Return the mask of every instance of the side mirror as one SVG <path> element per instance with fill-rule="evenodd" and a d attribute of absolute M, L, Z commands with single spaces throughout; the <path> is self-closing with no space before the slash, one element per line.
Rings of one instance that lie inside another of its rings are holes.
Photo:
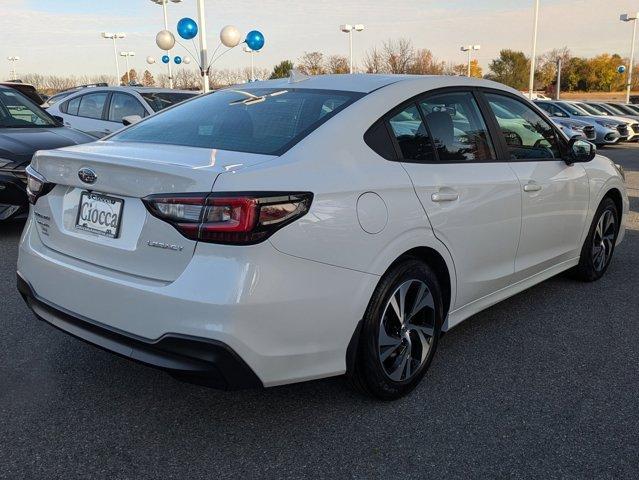
<path fill-rule="evenodd" d="M 54 120 L 61 126 L 64 125 L 64 121 L 63 117 L 55 115 L 53 115 Z"/>
<path fill-rule="evenodd" d="M 141 120 L 142 120 L 141 116 L 137 115 L 130 115 L 122 118 L 122 124 L 125 126 L 133 125 L 133 124 L 137 123 Z"/>
<path fill-rule="evenodd" d="M 580 138 L 572 138 L 569 143 L 569 159 L 570 163 L 581 162 L 588 162 L 595 158 L 596 153 L 596 149 L 595 145 L 587 141 Z"/>

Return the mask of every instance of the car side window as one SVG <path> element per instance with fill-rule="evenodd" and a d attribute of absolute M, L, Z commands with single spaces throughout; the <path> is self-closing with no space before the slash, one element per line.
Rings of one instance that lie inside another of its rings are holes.
<path fill-rule="evenodd" d="M 435 158 L 432 141 L 425 127 L 416 104 L 411 104 L 399 112 L 392 116 L 389 120 L 390 127 L 399 145 L 404 160 L 422 162 L 430 162 L 435 160 Z"/>
<path fill-rule="evenodd" d="M 124 116 L 137 115 L 143 118 L 146 114 L 146 111 L 140 102 L 132 95 L 124 93 L 115 92 L 112 96 L 109 108 L 108 120 L 111 121 L 121 123 Z"/>
<path fill-rule="evenodd" d="M 419 103 L 440 161 L 447 162 L 459 162 L 496 160 L 495 151 L 482 115 L 472 93 L 468 92 L 456 92 L 431 96 Z"/>
<path fill-rule="evenodd" d="M 82 96 L 78 96 L 68 101 L 64 106 L 64 112 L 71 115 L 78 115 L 78 110 Z"/>
<path fill-rule="evenodd" d="M 511 159 L 561 159 L 561 152 L 555 131 L 547 121 L 526 104 L 513 98 L 498 94 L 486 93 L 485 97 L 498 123 L 508 149 Z"/>
<path fill-rule="evenodd" d="M 102 119 L 102 115 L 108 94 L 107 92 L 99 92 L 83 95 L 81 99 L 77 115 L 79 116 L 96 119 Z"/>

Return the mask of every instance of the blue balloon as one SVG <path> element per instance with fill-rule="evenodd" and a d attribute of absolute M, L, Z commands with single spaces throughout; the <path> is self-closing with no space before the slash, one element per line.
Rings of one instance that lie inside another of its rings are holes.
<path fill-rule="evenodd" d="M 618 67 L 617 70 L 618 73 L 622 74 L 626 71 L 626 67 L 622 65 Z"/>
<path fill-rule="evenodd" d="M 177 64 L 178 65 L 182 63 L 182 58 L 179 56 L 175 56 L 174 59 L 175 64 Z"/>
<path fill-rule="evenodd" d="M 196 22 L 192 18 L 185 17 L 180 20 L 177 24 L 177 31 L 180 37 L 186 40 L 193 39 L 197 35 L 198 31 L 198 27 Z"/>
<path fill-rule="evenodd" d="M 166 64 L 168 64 L 170 61 L 170 57 L 167 55 L 163 55 L 161 58 L 162 62 Z"/>
<path fill-rule="evenodd" d="M 251 50 L 258 51 L 264 46 L 265 40 L 263 34 L 257 30 L 253 30 L 248 33 L 245 41 L 247 45 Z"/>

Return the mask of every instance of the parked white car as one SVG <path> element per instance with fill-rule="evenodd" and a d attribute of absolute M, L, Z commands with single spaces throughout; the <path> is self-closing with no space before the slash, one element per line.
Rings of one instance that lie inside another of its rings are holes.
<path fill-rule="evenodd" d="M 439 76 L 340 75 L 261 82 L 208 94 L 148 118 L 100 142 L 35 154 L 29 171 L 30 216 L 20 244 L 17 276 L 20 291 L 38 318 L 93 344 L 191 381 L 229 388 L 272 386 L 347 373 L 366 393 L 391 400 L 409 392 L 421 380 L 433 358 L 440 334 L 487 307 L 568 269 L 585 282 L 603 276 L 622 237 L 629 206 L 621 170 L 584 140 L 566 138 L 544 113 L 514 90 L 487 80 Z M 534 130 L 536 135 L 522 137 L 512 125 Z M 494 111 L 510 113 L 504 125 Z"/>
<path fill-rule="evenodd" d="M 197 92 L 155 88 L 139 87 L 97 87 L 82 88 L 75 92 L 64 97 L 64 101 L 59 101 L 47 109 L 48 113 L 61 119 L 65 126 L 79 130 L 99 138 L 117 131 L 123 128 L 123 119 L 128 116 L 132 122 L 137 121 L 163 109 L 196 96 Z"/>

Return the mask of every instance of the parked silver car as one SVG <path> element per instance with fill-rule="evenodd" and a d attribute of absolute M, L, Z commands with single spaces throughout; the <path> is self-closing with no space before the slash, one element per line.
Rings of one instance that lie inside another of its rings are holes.
<path fill-rule="evenodd" d="M 576 137 L 585 139 L 594 143 L 597 137 L 595 127 L 589 123 L 579 120 L 554 116 L 550 119 L 571 139 Z"/>
<path fill-rule="evenodd" d="M 594 127 L 595 131 L 595 138 L 593 141 L 598 147 L 617 143 L 621 140 L 621 135 L 619 129 L 627 133 L 627 126 L 621 122 L 615 121 L 605 116 L 594 116 L 582 109 L 567 102 L 559 101 L 535 101 L 534 103 L 542 109 L 545 110 L 552 119 L 570 119 L 582 121 L 587 123 Z"/>
<path fill-rule="evenodd" d="M 567 102 L 584 110 L 592 115 L 604 117 L 624 124 L 627 129 L 619 129 L 622 141 L 635 141 L 639 139 L 639 121 L 629 116 L 622 116 L 615 114 L 613 110 L 606 107 L 604 103 L 594 102 L 572 101 L 571 102 Z"/>
<path fill-rule="evenodd" d="M 46 109 L 50 114 L 61 118 L 65 125 L 90 134 L 96 137 L 100 138 L 123 128 L 123 118 L 128 117 L 138 120 L 163 109 L 198 95 L 197 92 L 166 89 L 139 87 L 93 87 L 82 89 L 69 95 L 61 101 Z"/>

